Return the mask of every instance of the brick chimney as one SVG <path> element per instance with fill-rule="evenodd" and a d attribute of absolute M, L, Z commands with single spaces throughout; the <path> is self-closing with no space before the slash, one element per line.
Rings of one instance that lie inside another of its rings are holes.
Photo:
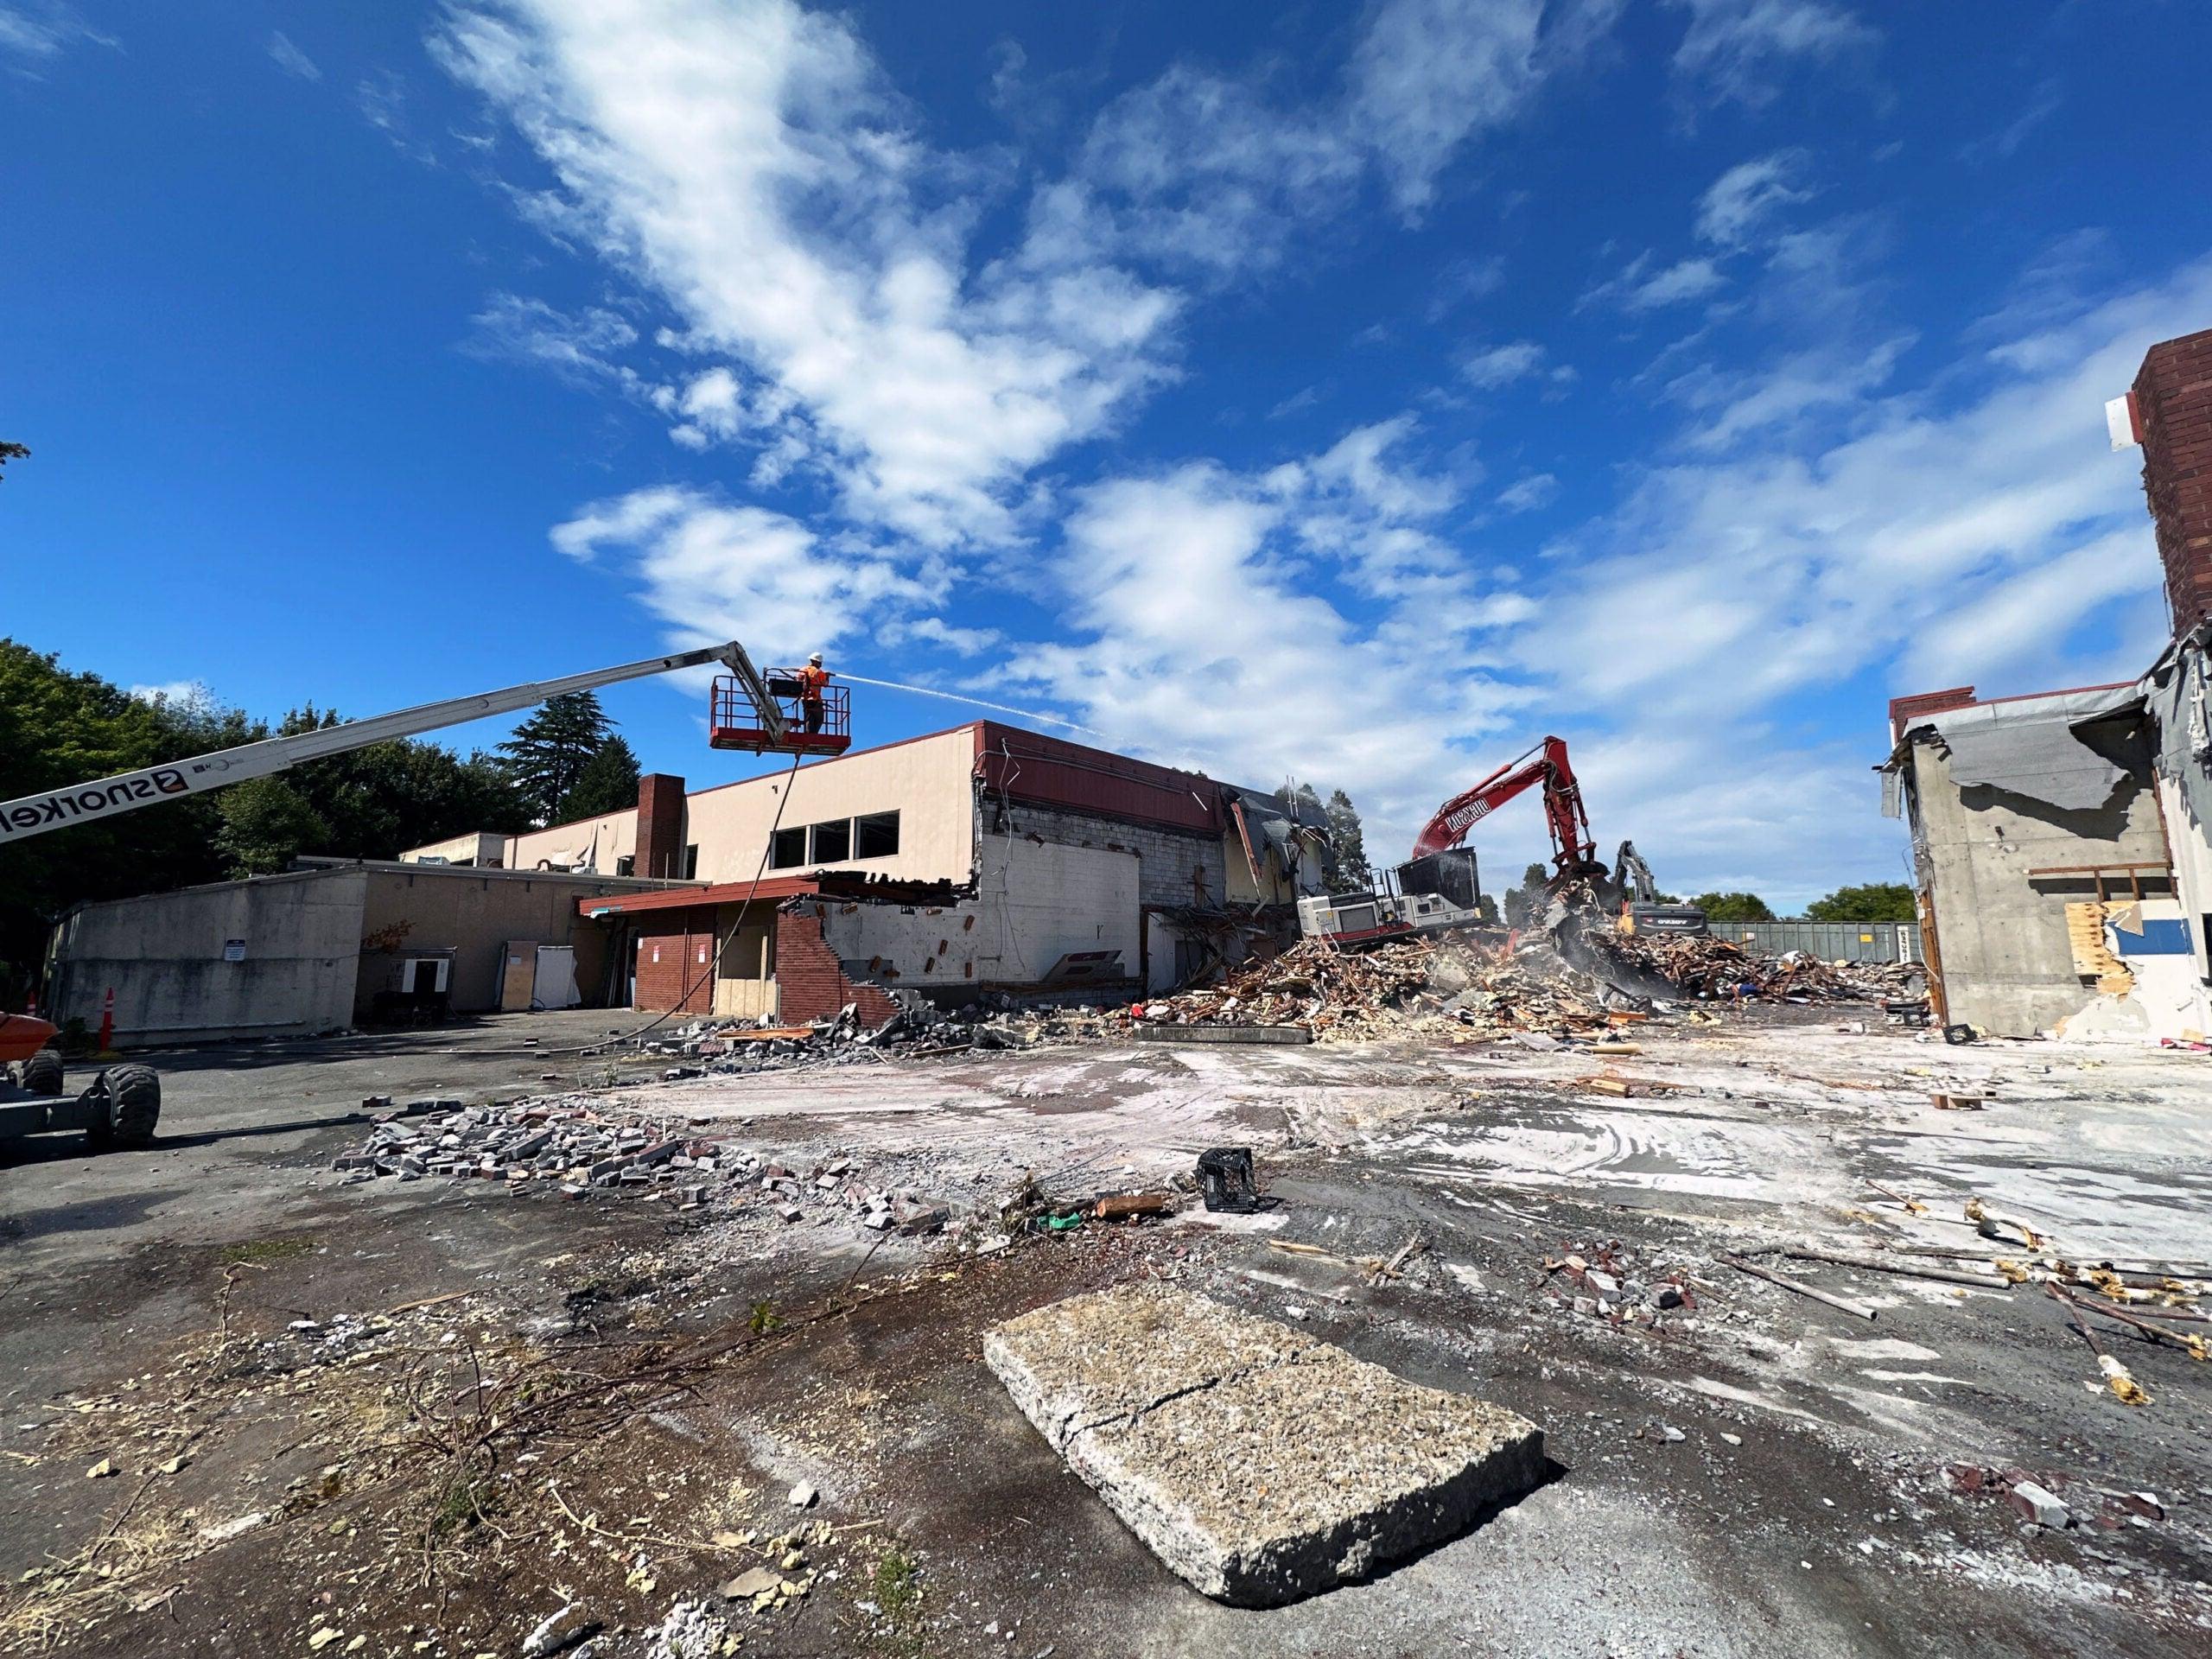
<path fill-rule="evenodd" d="M 2212 329 L 2152 346 L 2132 389 L 2135 421 L 2144 449 L 2144 484 L 2164 573 L 2167 594 L 2175 632 L 2183 634 L 2212 616 Z"/>
<path fill-rule="evenodd" d="M 686 786 L 684 778 L 654 772 L 639 777 L 637 835 L 633 868 L 635 875 L 671 879 L 682 877 L 685 842 Z"/>

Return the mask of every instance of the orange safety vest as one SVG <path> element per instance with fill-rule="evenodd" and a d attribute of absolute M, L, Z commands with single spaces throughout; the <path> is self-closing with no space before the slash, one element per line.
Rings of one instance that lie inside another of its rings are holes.
<path fill-rule="evenodd" d="M 823 701 L 823 692 L 831 675 L 823 668 L 810 665 L 798 671 L 796 677 L 801 689 L 802 701 L 818 702 Z"/>

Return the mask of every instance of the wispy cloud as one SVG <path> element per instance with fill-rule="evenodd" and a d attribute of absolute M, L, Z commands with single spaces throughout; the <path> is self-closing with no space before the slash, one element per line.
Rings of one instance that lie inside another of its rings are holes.
<path fill-rule="evenodd" d="M 1782 208 L 1808 200 L 1813 193 L 1796 184 L 1808 161 L 1802 149 L 1786 149 L 1738 164 L 1722 175 L 1698 201 L 1694 227 L 1699 238 L 1727 251 L 1744 248 Z"/>
<path fill-rule="evenodd" d="M 303 80 L 318 83 L 322 78 L 322 72 L 311 58 L 281 30 L 271 34 L 267 48 L 269 57 L 284 72 Z"/>
<path fill-rule="evenodd" d="M 38 68 L 79 44 L 119 49 L 118 39 L 91 25 L 76 8 L 56 0 L 30 0 L 29 3 L 0 4 L 0 63 L 8 63 L 17 73 L 35 74 Z"/>
<path fill-rule="evenodd" d="M 1872 53 L 1880 35 L 1847 8 L 1822 0 L 1669 0 L 1674 9 L 1688 12 L 1688 24 L 1673 60 L 1677 75 L 1699 99 L 1716 103 L 1732 100 L 1752 108 L 1764 107 L 1779 97 L 1783 78 L 1796 63 L 1826 61 Z"/>
<path fill-rule="evenodd" d="M 1643 313 L 1708 297 L 1727 285 L 1727 279 L 1713 258 L 1697 256 L 1660 265 L 1649 250 L 1637 257 L 1614 276 L 1585 291 L 1578 308 L 1603 303 L 1613 305 L 1629 313 Z"/>

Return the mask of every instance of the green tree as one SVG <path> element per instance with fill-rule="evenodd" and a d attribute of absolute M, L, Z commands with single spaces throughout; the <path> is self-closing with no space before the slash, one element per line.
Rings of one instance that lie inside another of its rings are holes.
<path fill-rule="evenodd" d="M 54 657 L 10 639 L 0 639 L 0 800 L 39 794 L 258 739 L 267 732 L 234 710 L 219 711 L 203 699 L 138 698 L 96 675 L 64 671 Z M 220 821 L 215 797 L 201 794 L 175 798 L 102 820 L 0 841 L 0 1000 L 19 1008 L 54 921 L 76 903 L 215 880 L 224 874 L 224 861 L 213 842 Z"/>
<path fill-rule="evenodd" d="M 1532 862 L 1525 868 L 1521 881 L 1516 887 L 1507 889 L 1503 896 L 1503 911 L 1506 925 L 1517 927 L 1525 925 L 1541 912 L 1550 873 L 1541 862 Z"/>
<path fill-rule="evenodd" d="M 569 823 L 636 806 L 640 767 L 633 752 L 620 735 L 609 736 L 584 765 L 575 785 L 559 804 L 556 821 Z"/>
<path fill-rule="evenodd" d="M 512 782 L 537 824 L 557 823 L 561 804 L 576 785 L 584 768 L 606 741 L 613 727 L 593 692 L 581 691 L 550 699 L 518 727 L 509 740 L 498 747 Z"/>
<path fill-rule="evenodd" d="M 428 742 L 396 740 L 304 763 L 284 774 L 287 780 L 324 822 L 327 831 L 316 844 L 297 849 L 322 855 L 379 859 L 470 830 L 513 834 L 531 826 L 533 814 L 499 761 L 479 753 L 462 760 L 453 752 Z M 279 728 L 283 735 L 343 724 L 336 713 L 308 706 L 288 713 Z"/>
<path fill-rule="evenodd" d="M 1753 893 L 1732 891 L 1728 893 L 1709 892 L 1700 894 L 1689 901 L 1704 912 L 1709 921 L 1736 922 L 1757 922 L 1774 919 L 1773 912 L 1764 901 Z"/>
<path fill-rule="evenodd" d="M 29 448 L 21 443 L 0 441 L 0 474 L 4 474 L 4 465 L 10 461 L 27 459 L 30 454 Z"/>
<path fill-rule="evenodd" d="M 303 852 L 325 851 L 331 838 L 330 826 L 301 791 L 280 775 L 248 779 L 223 790 L 217 798 L 221 823 L 214 841 L 235 874 L 250 875 L 272 873 L 287 868 L 294 857 Z"/>
<path fill-rule="evenodd" d="M 1364 887 L 1370 879 L 1370 866 L 1363 842 L 1362 822 L 1347 793 L 1340 788 L 1332 791 L 1324 810 L 1336 868 L 1337 878 L 1346 888 Z"/>
<path fill-rule="evenodd" d="M 1917 919 L 1913 890 L 1905 883 L 1888 882 L 1842 887 L 1806 906 L 1806 917 L 1811 920 L 1842 922 L 1910 923 Z"/>

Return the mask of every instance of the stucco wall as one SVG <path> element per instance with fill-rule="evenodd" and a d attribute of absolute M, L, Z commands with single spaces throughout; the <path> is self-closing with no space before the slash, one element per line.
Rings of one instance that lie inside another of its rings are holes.
<path fill-rule="evenodd" d="M 50 995 L 58 1020 L 79 1018 L 96 1031 L 106 988 L 114 988 L 116 1039 L 127 1046 L 312 1033 L 344 1027 L 352 1022 L 367 877 L 357 869 L 289 874 L 83 906 L 63 920 L 55 942 L 55 977 Z M 243 941 L 241 960 L 225 960 L 226 942 Z"/>
<path fill-rule="evenodd" d="M 2095 896 L 2094 882 L 2088 876 L 2029 878 L 2031 868 L 2164 862 L 2166 855 L 2155 795 L 2139 781 L 2123 781 L 2107 806 L 2075 812 L 1983 785 L 1961 791 L 1951 782 L 1948 759 L 1936 746 L 1923 743 L 1912 747 L 1919 830 L 1929 862 L 1949 1018 L 2000 1035 L 2031 1036 L 2052 1028 L 2082 1009 L 2097 994 L 2094 982 L 2077 975 L 2067 930 L 2066 903 Z M 2126 895 L 2126 880 L 2107 877 L 2107 890 Z"/>

